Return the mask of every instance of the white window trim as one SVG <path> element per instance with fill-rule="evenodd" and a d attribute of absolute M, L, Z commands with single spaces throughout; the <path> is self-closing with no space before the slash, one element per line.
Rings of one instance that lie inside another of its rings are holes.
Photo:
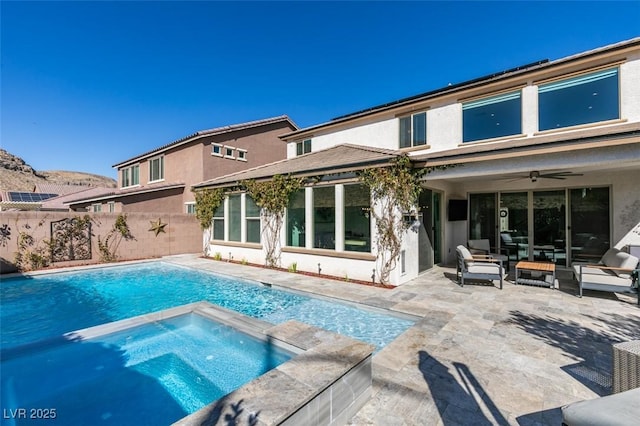
<path fill-rule="evenodd" d="M 138 181 L 140 181 L 140 163 L 136 163 L 138 164 L 133 164 L 123 168 L 119 169 L 120 177 L 122 186 L 119 188 L 123 189 L 128 188 L 132 188 L 140 186 L 140 183 L 124 186 L 124 182 L 122 182 L 122 172 L 127 169 L 129 176 L 129 180 L 132 181 L 132 168 L 136 166 L 138 167 Z"/>
<path fill-rule="evenodd" d="M 115 212 L 115 202 L 111 201 L 107 203 L 108 209 L 109 212 L 111 213 Z"/>
<path fill-rule="evenodd" d="M 164 176 L 165 172 L 164 155 L 153 157 L 148 159 L 150 160 L 147 161 L 148 165 L 148 183 L 152 183 L 161 182 L 165 180 Z M 162 159 L 162 178 L 154 180 L 151 180 L 151 175 L 152 171 L 151 162 L 157 159 Z"/>
<path fill-rule="evenodd" d="M 236 149 L 237 148 L 230 146 L 226 146 L 225 144 L 224 148 L 225 152 L 224 153 L 224 158 L 234 159 L 236 158 L 234 154 L 230 155 L 227 154 L 227 150 L 230 150 L 235 151 Z"/>
<path fill-rule="evenodd" d="M 185 213 L 188 214 L 195 214 L 195 208 L 196 202 L 194 201 L 192 202 L 186 202 L 184 203 L 185 207 Z M 194 206 L 194 213 L 189 213 L 189 206 Z"/>
<path fill-rule="evenodd" d="M 224 154 L 223 153 L 224 146 L 220 144 L 214 143 L 212 143 L 211 155 L 219 157 L 223 157 Z M 218 153 L 214 152 L 214 148 L 219 148 L 220 150 L 220 152 Z"/>
<path fill-rule="evenodd" d="M 236 150 L 238 154 L 236 158 L 236 160 L 241 161 L 247 161 L 247 155 L 246 155 L 248 151 L 245 149 L 237 148 Z M 241 156 L 242 153 L 242 158 Z"/>
<path fill-rule="evenodd" d="M 100 203 L 96 203 L 91 205 L 91 211 L 95 213 L 101 213 L 102 211 L 102 204 Z M 97 209 L 99 210 L 96 210 Z"/>

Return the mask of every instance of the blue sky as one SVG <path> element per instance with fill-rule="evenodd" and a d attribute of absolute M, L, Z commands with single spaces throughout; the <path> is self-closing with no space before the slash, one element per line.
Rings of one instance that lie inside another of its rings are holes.
<path fill-rule="evenodd" d="M 640 36 L 640 2 L 326 2 L 1 2 L 1 147 L 17 155 L 38 170 L 76 170 L 116 177 L 112 165 L 200 130 L 285 114 L 303 128 L 352 112 L 543 59 L 555 59 Z"/>

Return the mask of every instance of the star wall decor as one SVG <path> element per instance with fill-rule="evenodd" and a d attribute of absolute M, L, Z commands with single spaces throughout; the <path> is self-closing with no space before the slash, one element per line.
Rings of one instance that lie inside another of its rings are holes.
<path fill-rule="evenodd" d="M 166 232 L 164 228 L 167 226 L 167 223 L 162 223 L 161 218 L 160 218 L 156 221 L 150 221 L 151 227 L 149 231 L 154 231 L 156 238 L 161 232 L 164 233 Z"/>

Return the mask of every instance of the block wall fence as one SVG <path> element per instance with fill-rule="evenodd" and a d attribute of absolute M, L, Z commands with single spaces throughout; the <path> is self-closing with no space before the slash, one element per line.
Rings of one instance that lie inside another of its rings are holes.
<path fill-rule="evenodd" d="M 133 239 L 129 240 L 122 239 L 117 251 L 117 260 L 134 260 L 154 258 L 170 255 L 192 253 L 203 253 L 203 234 L 195 216 L 184 214 L 126 213 L 126 221 Z M 91 259 L 58 262 L 52 263 L 51 268 L 101 263 L 98 247 L 98 237 L 104 240 L 113 226 L 119 214 L 113 213 L 46 212 L 42 211 L 0 212 L 0 273 L 8 273 L 17 271 L 14 263 L 18 247 L 18 239 L 20 232 L 26 232 L 33 237 L 35 243 L 45 247 L 43 240 L 51 239 L 51 223 L 68 218 L 89 216 L 93 219 L 91 225 Z M 156 233 L 158 221 L 162 230 Z"/>

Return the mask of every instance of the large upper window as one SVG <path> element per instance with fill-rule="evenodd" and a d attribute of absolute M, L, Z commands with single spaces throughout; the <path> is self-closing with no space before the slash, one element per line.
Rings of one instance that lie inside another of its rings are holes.
<path fill-rule="evenodd" d="M 164 156 L 159 156 L 161 157 L 156 157 L 149 160 L 149 180 L 150 182 L 162 180 L 164 179 Z"/>
<path fill-rule="evenodd" d="M 249 195 L 246 195 L 245 200 L 245 206 L 246 214 L 245 212 L 246 228 L 246 242 L 255 243 L 260 243 L 260 235 L 261 231 L 260 224 L 260 209 Z"/>
<path fill-rule="evenodd" d="M 399 134 L 399 148 L 405 148 L 426 145 L 426 111 L 408 116 L 399 118 L 400 131 Z"/>
<path fill-rule="evenodd" d="M 305 247 L 305 190 L 301 189 L 294 193 L 290 198 L 287 210 L 287 246 L 298 247 Z"/>
<path fill-rule="evenodd" d="M 539 130 L 547 130 L 619 118 L 619 92 L 618 69 L 614 68 L 578 76 L 572 78 L 540 85 L 539 90 L 538 108 L 539 114 Z"/>
<path fill-rule="evenodd" d="M 126 168 L 121 169 L 121 187 L 127 187 L 132 186 L 139 185 L 139 165 L 134 165 Z"/>
<path fill-rule="evenodd" d="M 463 111 L 463 142 L 468 142 L 520 134 L 522 132 L 521 128 L 521 95 L 519 91 L 463 103 L 462 107 Z"/>
<path fill-rule="evenodd" d="M 296 155 L 302 155 L 311 152 L 311 139 L 305 139 L 307 140 L 301 141 L 296 143 Z"/>

